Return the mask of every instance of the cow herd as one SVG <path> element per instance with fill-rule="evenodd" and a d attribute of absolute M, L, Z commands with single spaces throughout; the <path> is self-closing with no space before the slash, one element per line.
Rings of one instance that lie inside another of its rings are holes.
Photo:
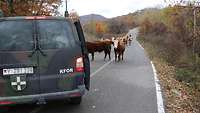
<path fill-rule="evenodd" d="M 90 42 L 87 41 L 86 44 L 88 51 L 92 56 L 92 62 L 94 59 L 94 54 L 97 52 L 104 52 L 105 56 L 104 55 L 104 59 L 105 61 L 108 55 L 109 59 L 110 61 L 111 59 L 111 51 L 112 45 L 114 49 L 115 61 L 119 61 L 124 59 L 124 54 L 126 47 L 126 46 L 131 45 L 131 43 L 133 39 L 131 35 L 126 35 L 122 37 L 113 37 L 110 39 L 103 39 L 98 41 Z"/>

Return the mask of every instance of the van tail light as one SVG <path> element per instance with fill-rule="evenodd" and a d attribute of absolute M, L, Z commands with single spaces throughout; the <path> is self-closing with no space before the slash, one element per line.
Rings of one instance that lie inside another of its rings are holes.
<path fill-rule="evenodd" d="M 45 16 L 40 16 L 36 17 L 36 19 L 47 19 L 47 17 Z"/>
<path fill-rule="evenodd" d="M 0 101 L 0 105 L 6 105 L 15 104 L 15 102 L 7 101 Z"/>
<path fill-rule="evenodd" d="M 30 20 L 32 20 L 36 18 L 33 16 L 27 16 L 29 17 L 25 17 L 25 19 Z"/>
<path fill-rule="evenodd" d="M 72 93 L 68 95 L 71 97 L 80 97 L 82 95 L 79 93 Z"/>
<path fill-rule="evenodd" d="M 76 59 L 76 71 L 79 72 L 84 72 L 84 68 L 83 59 L 84 58 L 80 57 Z"/>

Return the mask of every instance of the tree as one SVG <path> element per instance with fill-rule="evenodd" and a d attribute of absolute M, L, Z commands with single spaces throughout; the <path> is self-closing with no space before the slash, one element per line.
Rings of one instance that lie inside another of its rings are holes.
<path fill-rule="evenodd" d="M 122 34 L 128 32 L 128 28 L 126 24 L 127 23 L 125 23 L 121 20 L 116 18 L 111 20 L 110 20 L 107 22 L 108 24 L 109 33 L 114 34 Z"/>
<path fill-rule="evenodd" d="M 97 22 L 96 25 L 96 33 L 97 37 L 101 38 L 103 35 L 103 34 L 107 32 L 107 26 L 105 22 Z"/>
<path fill-rule="evenodd" d="M 47 15 L 45 16 L 53 15 L 57 15 L 59 14 L 58 9 L 62 2 L 62 0 L 1 0 L 0 3 L 0 7 L 3 12 L 4 12 L 4 16 L 24 16 L 41 15 Z"/>
<path fill-rule="evenodd" d="M 96 22 L 95 21 L 91 21 L 89 22 L 83 26 L 84 32 L 86 32 L 95 36 L 96 36 Z"/>
<path fill-rule="evenodd" d="M 152 30 L 152 24 L 150 20 L 148 19 L 150 18 L 145 18 L 143 22 L 142 22 L 140 26 L 141 26 L 140 31 L 141 29 L 141 33 L 146 34 L 151 32 Z"/>

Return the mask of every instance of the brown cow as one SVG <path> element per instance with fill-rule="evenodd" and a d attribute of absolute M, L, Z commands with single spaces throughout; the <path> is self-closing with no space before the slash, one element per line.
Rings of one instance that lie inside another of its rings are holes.
<path fill-rule="evenodd" d="M 127 47 L 128 43 L 128 36 L 126 36 L 128 35 L 124 36 L 122 40 L 123 40 L 124 43 Z"/>
<path fill-rule="evenodd" d="M 94 42 L 86 42 L 86 45 L 89 53 L 91 53 L 92 57 L 92 62 L 94 59 L 94 53 L 97 52 L 103 52 L 103 50 L 105 54 L 104 59 L 105 60 L 107 56 L 108 55 L 109 55 L 109 59 L 111 59 L 110 52 L 111 54 L 111 47 L 112 41 L 98 41 Z"/>
<path fill-rule="evenodd" d="M 105 46 L 104 50 L 105 56 L 104 55 L 104 60 L 106 60 L 107 54 L 109 56 L 109 60 L 111 60 L 111 46 L 113 43 L 111 40 L 107 39 L 104 40 L 100 42 L 103 43 L 104 43 L 104 48 Z"/>
<path fill-rule="evenodd" d="M 121 55 L 122 57 L 122 61 L 123 59 L 125 49 L 125 45 L 123 41 L 124 40 L 116 39 L 114 41 L 113 39 L 114 45 L 114 49 L 115 57 L 115 61 L 117 61 L 117 57 L 119 62 L 121 59 Z"/>

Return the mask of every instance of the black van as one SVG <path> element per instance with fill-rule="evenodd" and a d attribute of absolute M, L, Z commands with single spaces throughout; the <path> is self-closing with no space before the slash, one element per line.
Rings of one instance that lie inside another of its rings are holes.
<path fill-rule="evenodd" d="M 71 103 L 76 104 L 80 104 L 82 96 L 85 92 L 85 88 L 89 90 L 90 82 L 90 65 L 88 57 L 87 50 L 85 45 L 85 41 L 82 29 L 79 21 L 73 22 L 70 18 L 58 17 L 39 17 L 10 17 L 0 18 L 0 106 L 17 104 L 30 103 L 40 103 L 45 102 L 49 100 L 60 99 L 69 99 Z"/>

